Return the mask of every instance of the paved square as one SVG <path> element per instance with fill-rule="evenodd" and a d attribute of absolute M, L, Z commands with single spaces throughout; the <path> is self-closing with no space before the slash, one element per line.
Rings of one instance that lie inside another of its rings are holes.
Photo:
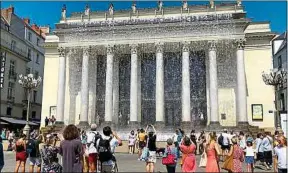
<path fill-rule="evenodd" d="M 145 172 L 145 163 L 140 161 L 137 161 L 137 155 L 121 154 L 123 153 L 116 153 L 116 156 L 118 164 L 119 172 Z M 15 153 L 13 152 L 6 152 L 4 153 L 5 165 L 2 171 L 5 172 L 12 172 L 14 171 L 15 163 Z M 162 165 L 161 160 L 162 159 L 158 159 L 156 163 L 155 170 L 155 172 L 166 172 L 166 168 Z M 271 170 L 269 171 L 265 171 L 261 169 L 256 168 L 255 172 L 271 172 Z M 197 172 L 205 172 L 205 168 L 201 168 L 197 167 Z M 197 165 L 199 165 L 200 157 L 201 156 L 197 155 Z M 180 167 L 178 164 L 176 171 L 178 172 L 182 172 L 180 171 Z M 28 161 L 26 164 L 26 172 L 28 172 Z M 246 168 L 245 170 L 245 164 L 243 164 L 243 168 L 245 172 Z M 228 172 L 224 170 L 223 170 L 220 172 Z M 222 163 L 220 163 L 221 167 Z"/>

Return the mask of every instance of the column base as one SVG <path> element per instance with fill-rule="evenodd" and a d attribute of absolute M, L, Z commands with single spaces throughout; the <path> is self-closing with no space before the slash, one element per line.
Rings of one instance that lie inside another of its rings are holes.
<path fill-rule="evenodd" d="M 238 122 L 237 125 L 237 127 L 239 130 L 244 132 L 249 131 L 249 128 L 250 126 L 248 122 Z"/>
<path fill-rule="evenodd" d="M 181 129 L 185 131 L 185 133 L 190 133 L 190 131 L 192 128 L 192 122 L 188 121 L 182 121 L 181 124 Z"/>
<path fill-rule="evenodd" d="M 223 128 L 218 121 L 216 122 L 210 122 L 209 126 L 208 127 L 209 130 L 213 131 L 222 130 Z"/>
<path fill-rule="evenodd" d="M 101 128 L 103 128 L 107 126 L 110 126 L 112 129 L 114 127 L 114 123 L 113 125 L 112 121 L 106 121 L 101 123 Z"/>
<path fill-rule="evenodd" d="M 89 123 L 86 121 L 80 121 L 78 125 L 76 126 L 84 130 L 90 129 L 89 128 Z"/>
<path fill-rule="evenodd" d="M 165 127 L 165 122 L 159 121 L 158 122 L 156 121 L 154 125 L 154 126 L 156 130 L 160 129 L 164 129 Z"/>
<path fill-rule="evenodd" d="M 129 129 L 134 130 L 136 130 L 140 128 L 139 123 L 138 121 L 130 121 L 129 124 Z"/>

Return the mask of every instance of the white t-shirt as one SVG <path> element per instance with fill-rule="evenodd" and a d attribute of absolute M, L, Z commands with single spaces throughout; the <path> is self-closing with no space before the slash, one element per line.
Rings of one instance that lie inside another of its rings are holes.
<path fill-rule="evenodd" d="M 263 137 L 262 144 L 264 153 L 266 151 L 272 151 L 272 143 L 271 145 L 272 138 L 268 136 L 264 138 Z"/>
<path fill-rule="evenodd" d="M 277 156 L 278 160 L 278 168 L 281 169 L 287 169 L 287 156 L 286 158 L 287 147 L 278 147 L 278 146 L 274 148 L 275 154 Z"/>
<path fill-rule="evenodd" d="M 248 145 L 244 151 L 246 153 L 245 156 L 254 156 L 255 151 L 252 146 L 249 147 Z"/>
<path fill-rule="evenodd" d="M 96 131 L 90 131 L 86 133 L 87 137 L 87 144 L 88 152 L 89 154 L 96 153 L 97 153 L 97 150 L 95 146 L 94 145 L 95 141 L 95 137 L 98 132 Z"/>
<path fill-rule="evenodd" d="M 178 135 L 175 133 L 172 138 L 173 140 L 173 142 L 177 142 Z"/>
<path fill-rule="evenodd" d="M 226 133 L 222 133 L 223 139 L 223 144 L 224 146 L 228 146 L 229 144 L 229 137 L 230 135 Z"/>

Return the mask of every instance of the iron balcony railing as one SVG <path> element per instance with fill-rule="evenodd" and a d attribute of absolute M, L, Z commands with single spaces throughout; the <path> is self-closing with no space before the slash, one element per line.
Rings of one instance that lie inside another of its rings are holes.
<path fill-rule="evenodd" d="M 2 37 L 1 40 L 1 46 L 2 46 L 10 50 L 15 53 L 28 59 L 30 58 L 28 58 L 28 54 L 27 50 L 24 50 L 16 46 L 13 46 L 12 43 L 10 43 L 4 39 Z"/>

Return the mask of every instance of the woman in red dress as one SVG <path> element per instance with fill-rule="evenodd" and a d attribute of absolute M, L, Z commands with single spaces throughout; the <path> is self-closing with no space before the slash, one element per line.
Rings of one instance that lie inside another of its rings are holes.
<path fill-rule="evenodd" d="M 218 144 L 216 142 L 216 136 L 211 133 L 209 133 L 208 140 L 207 139 L 208 143 L 206 144 L 204 144 L 205 151 L 207 155 L 207 161 L 206 168 L 206 172 L 214 172 L 212 173 L 220 172 L 219 166 L 218 163 L 218 157 L 219 153 L 220 153 Z"/>
<path fill-rule="evenodd" d="M 22 173 L 26 172 L 25 171 L 25 166 L 27 157 L 26 150 L 26 135 L 24 134 L 23 133 L 20 137 L 20 139 L 18 139 L 14 147 L 14 149 L 16 152 L 16 164 L 15 171 L 13 172 L 18 173 L 19 168 L 21 165 L 21 169 Z"/>
<path fill-rule="evenodd" d="M 182 153 L 182 172 L 196 172 L 196 162 L 195 153 L 196 147 L 190 139 L 189 137 L 185 136 L 182 140 L 181 144 L 180 145 L 180 150 Z"/>

